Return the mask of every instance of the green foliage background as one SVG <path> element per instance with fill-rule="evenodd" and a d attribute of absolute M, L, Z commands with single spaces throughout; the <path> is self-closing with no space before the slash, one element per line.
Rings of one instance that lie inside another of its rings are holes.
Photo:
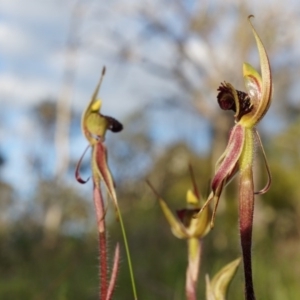
<path fill-rule="evenodd" d="M 17 220 L 6 225 L 2 222 L 0 240 L 1 245 L 0 260 L 0 299 L 96 299 L 98 291 L 97 248 L 97 236 L 93 222 L 93 214 L 89 212 L 91 194 L 82 197 L 73 189 L 54 182 L 47 182 L 38 192 L 31 209 Z M 119 199 L 129 239 L 138 291 L 140 299 L 184 299 L 184 288 L 186 261 L 186 242 L 173 237 L 154 196 L 145 183 L 145 179 L 149 178 L 162 196 L 175 210 L 185 207 L 185 194 L 191 183 L 188 170 L 188 162 L 192 163 L 203 197 L 207 192 L 207 174 L 211 168 L 209 158 L 205 156 L 198 156 L 183 143 L 174 145 L 158 156 L 148 174 L 142 178 L 123 180 L 118 187 Z M 299 141 L 300 121 L 296 120 L 290 127 L 270 140 L 266 139 L 266 149 L 273 176 L 273 185 L 267 195 L 256 197 L 253 245 L 254 281 L 258 299 L 266 299 L 279 300 L 300 298 L 299 279 L 300 244 L 299 239 L 300 226 L 299 217 L 299 203 L 300 187 L 298 183 L 300 166 L 300 146 Z M 199 284 L 199 300 L 204 298 L 204 276 L 207 272 L 211 277 L 224 265 L 240 256 L 239 237 L 237 219 L 237 203 L 236 190 L 237 184 L 234 180 L 227 189 L 225 195 L 221 200 L 214 229 L 204 240 L 204 247 Z M 131 289 L 119 225 L 113 214 L 109 214 L 109 245 L 111 254 L 117 242 L 121 243 L 122 258 L 115 299 L 132 299 Z M 65 213 L 61 228 L 52 232 L 46 232 L 42 222 L 36 221 L 31 213 L 44 207 L 50 200 L 61 204 Z M 230 287 L 228 299 L 241 299 L 243 295 L 243 277 L 241 266 Z M 71 235 L 61 230 L 69 222 L 83 222 L 85 230 L 81 234 Z M 257 174 L 261 178 L 256 186 L 263 186 L 265 178 L 264 171 L 257 165 Z M 55 196 L 49 197 L 49 191 L 55 191 Z M 74 203 L 68 210 L 66 203 Z M 6 190 L 1 185 L 1 191 Z"/>

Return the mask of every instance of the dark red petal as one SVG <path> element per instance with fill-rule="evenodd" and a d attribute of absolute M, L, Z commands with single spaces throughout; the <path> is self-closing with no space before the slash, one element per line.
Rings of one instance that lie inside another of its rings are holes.
<path fill-rule="evenodd" d="M 106 116 L 104 116 L 108 123 L 108 129 L 112 131 L 113 132 L 119 132 L 123 130 L 123 125 L 117 120 L 112 117 Z"/>
<path fill-rule="evenodd" d="M 97 165 L 96 166 L 98 172 L 104 182 L 110 196 L 116 206 L 117 206 L 117 198 L 115 190 L 115 185 L 107 163 L 107 153 L 105 145 L 100 141 L 93 147 L 93 166 Z"/>
<path fill-rule="evenodd" d="M 219 93 L 218 92 L 217 98 L 220 108 L 224 110 L 232 110 L 237 113 L 236 114 L 235 116 L 237 121 L 239 121 L 243 115 L 247 114 L 248 113 L 252 110 L 251 102 L 250 98 L 247 93 L 241 91 L 235 90 L 229 83 L 223 82 L 225 83 L 221 83 L 221 85 L 218 89 Z M 235 102 L 235 97 L 237 97 L 238 103 Z M 236 91 L 236 95 L 234 94 Z"/>
<path fill-rule="evenodd" d="M 245 136 L 245 129 L 241 125 L 237 124 L 232 130 L 230 136 L 225 152 L 225 156 L 223 160 L 220 164 L 216 172 L 212 181 L 212 190 L 215 192 L 223 183 L 227 182 L 232 178 L 236 171 L 237 164 L 243 148 Z"/>
<path fill-rule="evenodd" d="M 183 209 L 179 210 L 176 210 L 176 213 L 178 217 L 185 227 L 187 227 L 189 226 L 191 221 L 200 210 L 201 209 Z"/>
<path fill-rule="evenodd" d="M 233 110 L 234 112 L 236 111 L 236 107 L 234 99 L 234 97 L 231 90 L 226 86 L 226 83 L 221 83 L 221 86 L 216 90 L 219 91 L 217 98 L 220 108 L 224 110 Z"/>
<path fill-rule="evenodd" d="M 83 180 L 79 173 L 80 171 L 80 169 L 81 163 L 85 154 L 90 146 L 89 144 L 84 151 L 78 162 L 76 166 L 75 173 L 75 177 L 78 182 L 82 184 L 85 184 L 90 178 L 90 176 L 87 180 Z"/>
<path fill-rule="evenodd" d="M 240 120 L 242 116 L 249 113 L 254 108 L 251 106 L 251 102 L 250 98 L 247 93 L 240 91 L 237 90 L 236 89 L 239 102 L 240 107 L 239 112 L 239 113 L 236 117 L 237 120 Z"/>

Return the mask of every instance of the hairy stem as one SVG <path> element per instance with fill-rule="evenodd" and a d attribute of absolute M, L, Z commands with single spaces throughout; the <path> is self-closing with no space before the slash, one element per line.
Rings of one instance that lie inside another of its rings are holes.
<path fill-rule="evenodd" d="M 105 299 L 108 291 L 108 284 L 107 280 L 108 276 L 107 271 L 108 271 L 107 262 L 107 247 L 106 234 L 105 213 L 104 204 L 102 195 L 98 184 L 94 182 L 93 195 L 95 208 L 96 212 L 97 224 L 99 235 L 99 272 L 100 288 L 100 292 L 99 299 Z"/>

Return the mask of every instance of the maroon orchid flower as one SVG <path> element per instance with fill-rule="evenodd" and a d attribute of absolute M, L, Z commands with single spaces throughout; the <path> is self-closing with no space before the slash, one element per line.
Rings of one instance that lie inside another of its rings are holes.
<path fill-rule="evenodd" d="M 226 149 L 216 164 L 216 168 L 211 187 L 212 191 L 207 200 L 199 215 L 209 202 L 214 201 L 214 209 L 211 224 L 213 227 L 216 210 L 223 189 L 235 175 L 239 172 L 239 210 L 240 228 L 246 284 L 246 299 L 255 299 L 252 279 L 251 256 L 252 231 L 254 204 L 254 194 L 264 194 L 269 188 L 271 181 L 271 177 L 263 147 L 258 133 L 255 127 L 267 112 L 271 102 L 272 90 L 272 80 L 269 62 L 267 54 L 263 45 L 250 20 L 252 16 L 248 17 L 256 42 L 259 54 L 261 67 L 261 75 L 250 65 L 245 63 L 243 67 L 243 72 L 247 93 L 236 90 L 232 85 L 226 82 L 221 84 L 217 98 L 221 108 L 225 110 L 234 110 L 236 124 L 231 131 Z M 258 144 L 262 150 L 265 164 L 269 178 L 265 188 L 257 192 L 254 191 L 253 176 L 253 164 L 255 144 Z"/>

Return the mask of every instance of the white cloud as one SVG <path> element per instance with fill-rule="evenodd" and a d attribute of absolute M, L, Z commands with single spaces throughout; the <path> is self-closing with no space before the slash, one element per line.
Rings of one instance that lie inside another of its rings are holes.
<path fill-rule="evenodd" d="M 53 88 L 53 84 L 49 83 L 46 79 L 38 78 L 22 78 L 13 74 L 5 73 L 0 75 L 0 95 L 1 101 L 5 101 L 17 105 L 26 106 L 34 104 L 38 102 L 42 99 L 52 95 L 56 92 Z"/>
<path fill-rule="evenodd" d="M 1 22 L 0 25 L 0 39 L 1 49 L 0 51 L 5 55 L 13 56 L 22 54 L 30 52 L 33 42 L 33 40 L 30 34 L 20 27 L 14 24 L 11 24 L 7 22 Z"/>
<path fill-rule="evenodd" d="M 41 1 L 37 0 L 29 0 L 25 1 L 21 0 L 1 0 L 0 6 L 2 14 L 8 15 L 11 19 L 30 22 L 45 22 L 45 20 L 51 20 L 55 21 L 61 18 L 63 14 L 65 14 L 67 9 L 69 9 L 69 1 L 55 0 L 45 0 Z"/>

